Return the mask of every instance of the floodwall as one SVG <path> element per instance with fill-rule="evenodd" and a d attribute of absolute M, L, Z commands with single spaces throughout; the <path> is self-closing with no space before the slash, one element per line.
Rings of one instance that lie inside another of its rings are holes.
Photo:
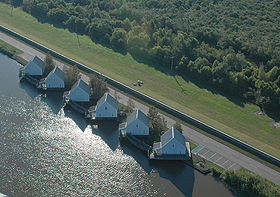
<path fill-rule="evenodd" d="M 206 124 L 187 115 L 158 101 L 150 97 L 127 86 L 109 77 L 104 75 L 73 60 L 40 44 L 27 38 L 23 36 L 0 25 L 0 31 L 12 36 L 30 45 L 46 53 L 50 53 L 54 57 L 71 65 L 77 65 L 78 68 L 88 73 L 94 73 L 98 75 L 101 75 L 105 77 L 107 82 L 113 86 L 146 102 L 182 120 L 183 121 L 188 123 L 203 130 L 224 140 L 244 150 L 253 154 L 262 159 L 279 167 L 280 167 L 280 161 L 279 159 L 268 154 L 258 149 L 235 138 Z"/>

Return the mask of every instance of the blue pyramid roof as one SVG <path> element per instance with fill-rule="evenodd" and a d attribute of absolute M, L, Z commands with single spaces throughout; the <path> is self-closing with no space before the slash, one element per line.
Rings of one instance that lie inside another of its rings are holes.
<path fill-rule="evenodd" d="M 91 91 L 91 87 L 81 79 L 79 79 L 72 87 L 70 91 L 71 92 L 77 88 L 78 87 L 79 87 L 83 90 L 88 94 L 90 95 Z"/>
<path fill-rule="evenodd" d="M 55 74 L 61 79 L 64 81 L 64 79 L 65 73 L 60 69 L 56 66 L 48 75 L 47 78 L 53 74 Z"/>
<path fill-rule="evenodd" d="M 149 119 L 140 109 L 136 109 L 127 119 L 127 125 L 131 124 L 134 120 L 138 119 L 146 125 L 149 126 Z"/>
<path fill-rule="evenodd" d="M 171 128 L 161 136 L 161 140 L 162 146 L 163 146 L 169 142 L 170 140 L 174 138 L 180 143 L 184 146 L 185 146 L 185 137 L 177 130 L 173 127 Z"/>
<path fill-rule="evenodd" d="M 108 102 L 113 108 L 118 109 L 118 101 L 114 98 L 108 93 L 105 93 L 103 97 L 99 99 L 98 103 L 97 101 L 96 109 L 100 107 L 104 102 Z"/>

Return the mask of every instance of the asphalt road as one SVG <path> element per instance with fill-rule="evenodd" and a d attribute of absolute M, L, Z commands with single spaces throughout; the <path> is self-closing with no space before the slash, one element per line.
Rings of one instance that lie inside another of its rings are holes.
<path fill-rule="evenodd" d="M 183 133 L 186 138 L 187 139 L 197 144 L 201 145 L 205 148 L 213 153 L 212 158 L 217 155 L 222 156 L 217 159 L 218 160 L 226 159 L 230 161 L 235 165 L 226 166 L 234 169 L 239 169 L 241 166 L 253 172 L 255 172 L 265 177 L 269 180 L 279 185 L 280 185 L 280 173 L 252 159 L 224 145 L 196 131 L 182 124 Z M 46 55 L 33 48 L 17 40 L 12 38 L 1 32 L 0 33 L 0 39 L 19 49 L 25 53 L 19 55 L 28 61 L 35 55 L 36 55 L 43 60 Z M 134 100 L 135 105 L 135 109 L 137 108 L 141 109 L 144 113 L 148 114 L 148 107 Z M 120 97 L 119 102 L 125 104 L 127 104 L 129 97 L 121 92 L 117 92 Z M 172 127 L 175 122 L 174 120 L 166 116 L 163 117 L 167 120 L 167 125 L 169 128 Z M 63 69 L 64 65 L 63 63 L 56 61 L 56 65 Z M 82 79 L 88 83 L 89 79 L 86 75 L 82 75 Z M 110 89 L 110 92 L 113 96 L 115 90 Z M 136 89 L 141 87 L 135 87 Z"/>

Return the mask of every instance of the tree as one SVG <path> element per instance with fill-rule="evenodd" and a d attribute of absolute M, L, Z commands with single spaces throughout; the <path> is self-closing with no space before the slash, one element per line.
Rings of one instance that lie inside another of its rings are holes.
<path fill-rule="evenodd" d="M 125 31 L 128 32 L 131 30 L 131 24 L 129 19 L 127 17 L 123 22 L 123 29 L 127 30 Z"/>
<path fill-rule="evenodd" d="M 55 67 L 55 62 L 54 62 L 52 57 L 48 52 L 44 60 L 45 65 L 43 71 L 45 75 L 46 75 L 52 71 Z"/>
<path fill-rule="evenodd" d="M 132 30 L 129 31 L 127 35 L 127 45 L 131 48 L 135 47 L 136 46 L 141 47 L 139 46 L 146 47 L 147 47 L 149 42 L 150 42 L 150 39 L 148 35 L 143 27 L 138 25 L 138 26 L 133 27 Z"/>
<path fill-rule="evenodd" d="M 67 88 L 71 88 L 81 77 L 80 71 L 79 70 L 77 66 L 75 64 L 72 68 L 64 69 L 66 74 L 65 77 L 65 87 Z"/>
<path fill-rule="evenodd" d="M 135 106 L 135 103 L 134 102 L 130 97 L 127 102 L 127 107 L 129 107 L 129 109 L 130 113 L 131 113 Z"/>
<path fill-rule="evenodd" d="M 157 108 L 156 110 L 155 106 L 151 106 L 153 107 L 150 107 L 147 115 L 149 117 L 150 121 L 150 127 L 152 127 L 152 129 L 155 125 L 155 120 L 157 119 L 158 113 Z"/>
<path fill-rule="evenodd" d="M 105 80 L 105 79 L 106 78 L 101 75 L 91 74 L 90 77 L 90 84 L 89 82 L 91 89 L 92 87 L 92 97 L 95 99 L 99 100 L 108 90 L 107 84 Z"/>
<path fill-rule="evenodd" d="M 119 101 L 121 97 L 119 95 L 117 91 L 114 91 L 114 98 L 118 101 Z"/>
<path fill-rule="evenodd" d="M 121 49 L 125 49 L 126 39 L 126 31 L 124 29 L 120 28 L 115 28 L 113 33 L 110 39 L 111 44 L 115 47 Z"/>
<path fill-rule="evenodd" d="M 183 130 L 180 123 L 177 121 L 176 122 L 173 126 L 173 127 L 181 133 L 182 133 Z"/>
<path fill-rule="evenodd" d="M 264 69 L 264 67 L 265 66 L 261 65 L 258 71 L 259 71 L 258 76 L 258 78 L 264 81 L 268 80 L 267 79 L 266 75 L 267 75 Z"/>
<path fill-rule="evenodd" d="M 278 70 L 278 68 L 279 67 L 275 66 L 267 73 L 267 80 L 273 82 L 276 78 Z"/>
<path fill-rule="evenodd" d="M 153 106 L 149 108 L 148 115 L 147 115 L 150 119 L 151 134 L 152 133 L 160 134 L 161 132 L 166 130 L 167 129 L 166 125 L 167 127 L 166 121 L 164 117 L 159 115 L 158 112 L 158 110 L 154 107 L 156 106 Z"/>

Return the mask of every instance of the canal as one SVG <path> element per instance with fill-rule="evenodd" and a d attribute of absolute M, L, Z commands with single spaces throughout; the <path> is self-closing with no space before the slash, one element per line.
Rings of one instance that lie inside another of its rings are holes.
<path fill-rule="evenodd" d="M 0 185 L 0 193 L 10 196 L 200 196 L 236 196 L 218 180 L 212 177 L 203 175 L 197 171 L 181 162 L 173 161 L 148 161 L 146 154 L 124 140 L 119 143 L 118 134 L 118 122 L 87 122 L 83 116 L 75 112 L 70 107 L 62 108 L 62 92 L 40 92 L 27 82 L 19 82 L 18 71 L 21 65 L 4 55 L 0 54 Z"/>

